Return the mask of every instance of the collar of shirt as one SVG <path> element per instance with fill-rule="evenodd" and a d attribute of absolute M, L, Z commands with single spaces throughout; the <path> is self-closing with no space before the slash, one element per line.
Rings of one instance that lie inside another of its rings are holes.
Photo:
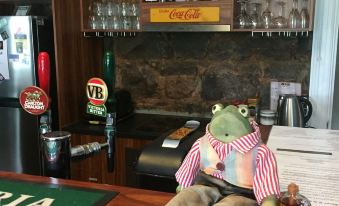
<path fill-rule="evenodd" d="M 253 132 L 239 138 L 229 143 L 224 143 L 215 138 L 209 131 L 209 123 L 206 127 L 206 133 L 208 137 L 209 141 L 213 147 L 219 146 L 222 147 L 226 147 L 230 146 L 242 154 L 246 153 L 249 151 L 261 141 L 261 137 L 260 130 L 256 122 L 252 120 L 251 125 L 253 129 Z"/>

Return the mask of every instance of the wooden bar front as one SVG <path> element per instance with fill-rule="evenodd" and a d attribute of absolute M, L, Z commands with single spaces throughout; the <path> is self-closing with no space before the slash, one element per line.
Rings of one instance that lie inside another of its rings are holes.
<path fill-rule="evenodd" d="M 40 176 L 35 176 L 23 174 L 18 174 L 10 172 L 0 172 L 0 178 L 3 178 L 13 180 L 19 180 L 48 184 L 69 186 L 87 188 L 94 189 L 109 190 L 118 192 L 120 193 L 107 204 L 109 206 L 127 206 L 159 206 L 164 205 L 176 194 L 172 193 L 167 193 L 148 190 L 145 190 L 119 186 L 103 184 L 99 184 L 87 182 L 83 182 L 71 180 L 67 180 Z"/>

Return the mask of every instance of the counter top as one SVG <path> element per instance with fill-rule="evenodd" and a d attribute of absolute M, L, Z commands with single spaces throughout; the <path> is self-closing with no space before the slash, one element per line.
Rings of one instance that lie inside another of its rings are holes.
<path fill-rule="evenodd" d="M 7 180 L 26 181 L 37 183 L 48 184 L 56 188 L 59 185 L 64 186 L 77 187 L 91 189 L 95 189 L 111 191 L 115 191 L 119 193 L 118 195 L 111 200 L 105 205 L 112 206 L 127 206 L 158 206 L 165 205 L 175 194 L 171 193 L 159 192 L 155 191 L 138 189 L 126 187 L 112 185 L 91 183 L 92 182 L 83 182 L 71 180 L 60 179 L 47 177 L 28 175 L 24 174 L 20 174 L 9 172 L 0 172 L 0 178 L 3 178 Z"/>
<path fill-rule="evenodd" d="M 211 119 L 205 118 L 192 117 L 178 116 L 169 115 L 149 114 L 143 114 L 137 113 L 117 123 L 117 136 L 121 138 L 125 137 L 149 140 L 153 140 L 163 135 L 169 134 L 172 131 L 184 125 L 186 121 L 191 120 L 195 120 L 200 121 L 201 124 L 198 130 L 205 132 L 205 127 L 210 120 Z M 68 126 L 62 129 L 72 133 L 89 135 L 104 136 L 104 131 L 105 125 L 94 125 L 90 124 L 86 121 L 80 121 L 76 123 Z M 266 143 L 272 126 L 259 125 L 261 132 L 263 141 Z"/>
<path fill-rule="evenodd" d="M 201 124 L 198 130 L 204 131 L 206 126 L 210 119 L 206 118 L 189 117 L 179 116 L 166 115 L 150 114 L 143 114 L 137 113 L 117 123 L 117 136 L 120 137 L 139 138 L 152 140 L 157 138 L 162 135 L 165 135 L 179 128 L 184 125 L 186 121 L 191 120 L 198 120 Z M 104 131 L 105 125 L 94 125 L 90 124 L 86 121 L 81 121 L 74 124 L 68 126 L 62 129 L 73 133 L 91 135 L 104 136 Z"/>

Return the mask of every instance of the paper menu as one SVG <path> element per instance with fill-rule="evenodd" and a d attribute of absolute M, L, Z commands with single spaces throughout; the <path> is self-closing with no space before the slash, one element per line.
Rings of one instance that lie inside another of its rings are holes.
<path fill-rule="evenodd" d="M 294 94 L 300 96 L 301 94 L 301 85 L 300 83 L 288 82 L 283 82 L 271 81 L 271 91 L 270 110 L 272 110 L 276 111 L 278 102 L 279 95 L 284 94 Z"/>
<path fill-rule="evenodd" d="M 276 157 L 278 167 L 279 179 L 281 191 L 286 191 L 289 183 L 293 182 L 299 185 L 300 193 L 308 198 L 311 202 L 312 206 L 339 206 L 339 131 L 335 130 L 290 127 L 280 126 L 273 126 L 269 137 L 268 146 L 274 153 Z"/>
<path fill-rule="evenodd" d="M 7 79 L 9 79 L 9 68 L 8 63 L 7 46 L 7 41 L 2 39 L 1 35 L 0 37 L 0 81 Z"/>

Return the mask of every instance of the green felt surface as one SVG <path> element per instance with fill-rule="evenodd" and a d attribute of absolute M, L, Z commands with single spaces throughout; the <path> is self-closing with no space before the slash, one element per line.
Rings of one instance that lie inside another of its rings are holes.
<path fill-rule="evenodd" d="M 112 191 L 82 188 L 76 187 L 64 186 L 52 184 L 41 184 L 24 181 L 11 180 L 5 179 L 0 179 L 0 206 L 19 201 L 18 199 L 23 197 L 23 195 L 27 195 L 32 196 L 19 203 L 14 205 L 20 206 L 29 205 L 35 202 L 40 202 L 32 205 L 36 205 L 69 206 L 82 206 L 105 205 L 113 198 L 119 193 Z M 10 192 L 12 195 L 10 198 L 9 195 Z M 9 198 L 4 199 L 5 197 Z M 49 198 L 51 199 L 44 199 Z"/>

